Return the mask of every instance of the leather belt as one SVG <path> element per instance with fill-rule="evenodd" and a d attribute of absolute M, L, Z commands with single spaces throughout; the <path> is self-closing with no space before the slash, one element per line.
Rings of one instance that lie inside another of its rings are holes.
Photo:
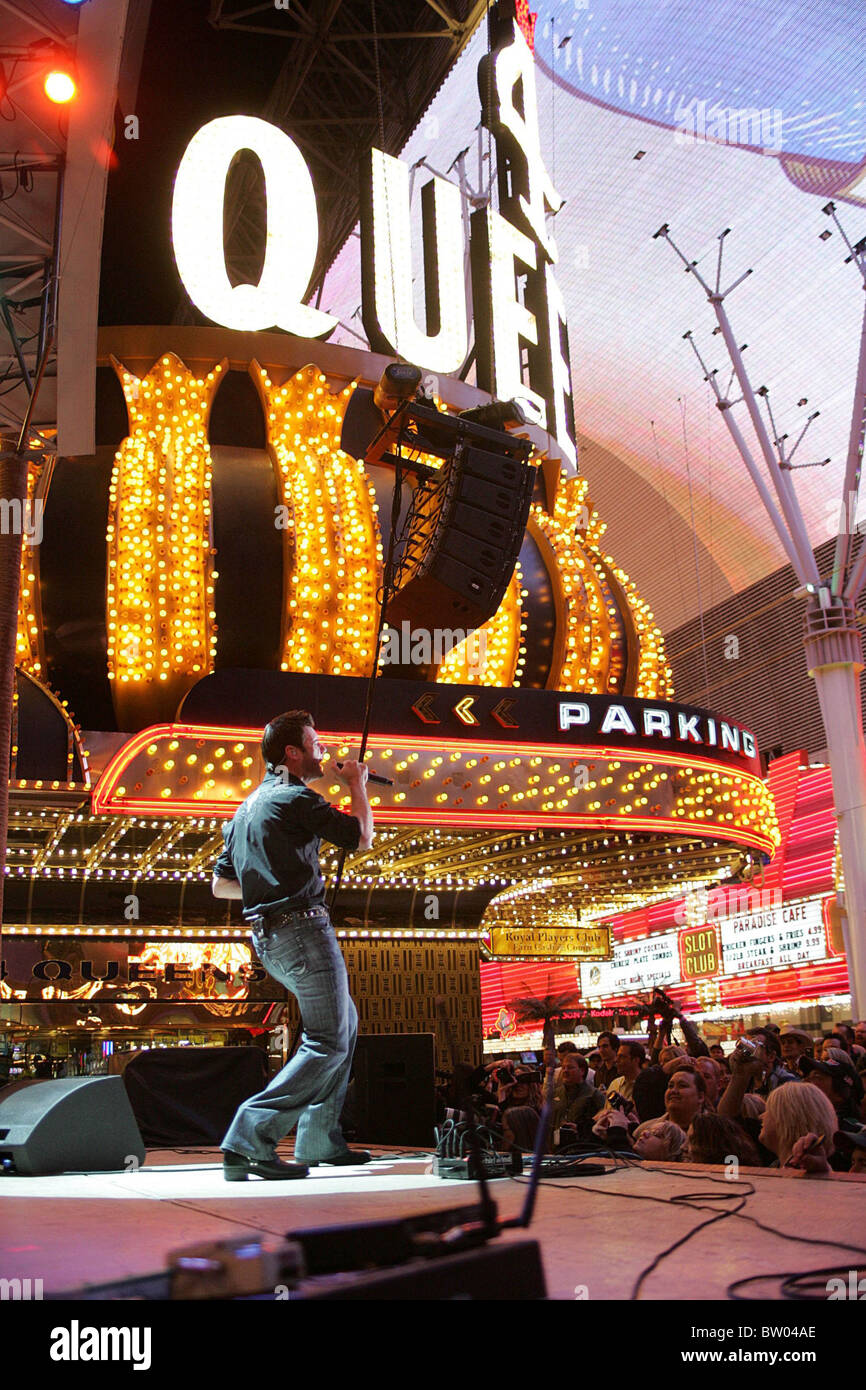
<path fill-rule="evenodd" d="M 277 926 L 290 921 L 303 921 L 327 915 L 327 910 L 324 905 L 302 910 L 287 910 L 271 914 L 262 914 L 248 919 L 251 927 L 261 929 L 267 934 Z"/>

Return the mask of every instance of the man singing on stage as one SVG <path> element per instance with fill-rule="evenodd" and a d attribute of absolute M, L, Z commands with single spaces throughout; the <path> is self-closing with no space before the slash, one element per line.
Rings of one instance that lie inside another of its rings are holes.
<path fill-rule="evenodd" d="M 301 1178 L 318 1163 L 344 1165 L 370 1161 L 369 1152 L 348 1150 L 339 1122 L 348 1083 L 357 1033 L 357 1012 L 350 996 L 345 964 L 325 905 L 325 887 L 317 857 L 321 838 L 350 851 L 371 848 L 374 824 L 366 790 L 367 768 L 356 761 L 345 761 L 337 774 L 351 792 L 351 814 L 343 813 L 306 785 L 324 775 L 321 760 L 327 750 L 319 742 L 310 713 L 292 710 L 273 719 L 264 730 L 261 749 L 268 770 L 262 784 L 243 802 L 223 831 L 225 848 L 215 864 L 212 888 L 215 897 L 242 899 L 256 952 L 269 974 L 296 995 L 304 1028 L 300 1049 L 264 1090 L 241 1105 L 223 1141 L 224 1178 L 241 1182 L 251 1174 L 267 1179 Z M 297 1125 L 294 1164 L 277 1159 L 274 1146 Z"/>

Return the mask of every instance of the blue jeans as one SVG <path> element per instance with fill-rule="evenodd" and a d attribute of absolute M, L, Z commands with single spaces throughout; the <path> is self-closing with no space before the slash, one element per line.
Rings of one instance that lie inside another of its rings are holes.
<path fill-rule="evenodd" d="M 315 916 L 285 915 L 266 934 L 258 918 L 251 935 L 257 954 L 270 975 L 294 993 L 300 1008 L 303 1031 L 299 1049 L 263 1091 L 248 1099 L 239 1109 L 220 1147 L 254 1159 L 273 1158 L 275 1146 L 297 1125 L 295 1160 L 300 1162 L 327 1161 L 348 1149 L 339 1122 L 347 1089 L 357 1034 L 357 1012 L 349 992 L 346 966 L 325 907 Z"/>

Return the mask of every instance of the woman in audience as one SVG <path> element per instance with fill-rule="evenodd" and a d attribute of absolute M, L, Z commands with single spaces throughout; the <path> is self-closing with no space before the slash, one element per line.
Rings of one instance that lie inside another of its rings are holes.
<path fill-rule="evenodd" d="M 529 1106 L 539 1113 L 542 1107 L 542 1088 L 536 1072 L 528 1070 L 524 1071 L 516 1070 L 513 1079 L 500 1086 L 498 1094 L 500 1112 L 503 1113 L 512 1108 Z"/>
<path fill-rule="evenodd" d="M 534 1150 L 540 1114 L 530 1106 L 516 1106 L 507 1110 L 502 1117 L 503 1147 L 507 1150 L 517 1148 L 526 1153 Z"/>
<path fill-rule="evenodd" d="M 706 1108 L 706 1086 L 703 1076 L 695 1068 L 694 1059 L 679 1059 L 676 1069 L 670 1074 L 664 1097 L 665 1113 L 651 1118 L 657 1121 L 670 1121 L 686 1133 L 695 1115 Z M 630 1136 L 638 1131 L 638 1116 L 635 1111 L 625 1112 L 617 1109 L 603 1112 L 593 1127 L 593 1133 L 612 1147 L 621 1149 L 631 1147 Z"/>
<path fill-rule="evenodd" d="M 679 1125 L 664 1119 L 658 1119 L 645 1122 L 638 1126 L 632 1137 L 632 1146 L 637 1156 L 646 1161 L 679 1161 L 684 1157 L 686 1146 L 686 1135 Z"/>
<path fill-rule="evenodd" d="M 707 1109 L 707 1093 L 705 1079 L 699 1071 L 693 1069 L 694 1063 L 690 1066 L 688 1061 L 682 1061 L 677 1068 L 671 1073 L 665 1095 L 665 1118 L 671 1120 L 687 1132 L 695 1116 Z"/>
<path fill-rule="evenodd" d="M 700 1057 L 695 1060 L 695 1066 L 705 1080 L 707 1108 L 715 1110 L 722 1089 L 721 1080 L 721 1070 L 713 1058 L 709 1057 Z"/>
<path fill-rule="evenodd" d="M 760 1133 L 761 1144 L 776 1155 L 778 1166 L 799 1168 L 810 1174 L 825 1175 L 830 1172 L 829 1160 L 834 1148 L 833 1137 L 838 1127 L 836 1113 L 830 1101 L 817 1087 L 804 1083 L 782 1085 L 768 1095 Z"/>
<path fill-rule="evenodd" d="M 760 1166 L 760 1157 L 756 1147 L 739 1124 L 708 1110 L 695 1115 L 688 1132 L 688 1158 L 693 1162 L 702 1164 L 725 1165 L 734 1157 L 740 1163 L 750 1166 Z"/>

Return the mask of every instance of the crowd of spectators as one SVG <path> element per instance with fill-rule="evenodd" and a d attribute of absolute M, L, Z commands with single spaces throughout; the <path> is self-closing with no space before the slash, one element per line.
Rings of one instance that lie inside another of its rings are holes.
<path fill-rule="evenodd" d="M 544 1142 L 546 1152 L 567 1153 L 596 1150 L 627 1153 L 649 1161 L 787 1167 L 818 1175 L 847 1171 L 866 1174 L 866 1022 L 835 1026 L 833 1034 L 816 1041 L 806 1030 L 769 1025 L 749 1030 L 728 1055 L 718 1043 L 707 1045 L 692 1022 L 661 992 L 654 1001 L 647 1045 L 602 1032 L 594 1048 L 582 1053 L 572 1041 L 561 1042 L 554 1057 L 545 1053 L 545 1063 L 554 1066 L 552 1106 Z M 500 1061 L 481 1069 L 471 1077 L 473 1111 L 505 1149 L 533 1150 L 544 1105 L 544 1070 L 527 1063 Z M 672 1042 L 674 1026 L 678 1026 L 682 1041 Z"/>

